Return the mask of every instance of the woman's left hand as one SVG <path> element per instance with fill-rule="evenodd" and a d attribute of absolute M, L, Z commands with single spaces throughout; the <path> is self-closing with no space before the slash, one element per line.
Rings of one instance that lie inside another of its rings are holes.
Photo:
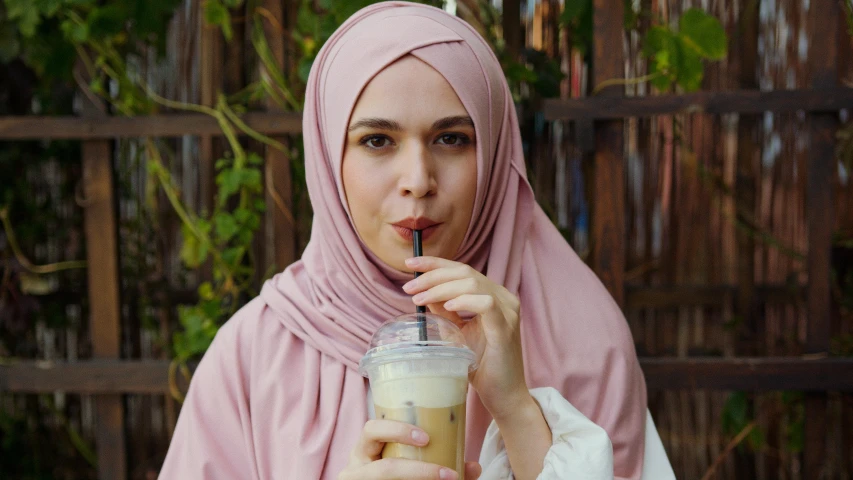
<path fill-rule="evenodd" d="M 402 289 L 413 296 L 413 302 L 417 305 L 427 306 L 431 312 L 449 319 L 460 327 L 469 345 L 476 354 L 479 365 L 470 378 L 472 385 L 478 393 L 484 405 L 496 420 L 507 417 L 529 403 L 531 397 L 525 381 L 519 323 L 520 304 L 517 297 L 476 270 L 465 264 L 441 258 L 424 256 L 408 259 L 405 264 L 414 271 L 423 273 L 420 277 L 407 283 Z M 461 310 L 477 314 L 472 321 L 463 320 L 458 314 Z"/>

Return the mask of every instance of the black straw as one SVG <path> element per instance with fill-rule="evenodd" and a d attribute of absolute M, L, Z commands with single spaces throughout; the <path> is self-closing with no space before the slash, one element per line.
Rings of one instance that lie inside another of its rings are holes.
<path fill-rule="evenodd" d="M 428 340 L 426 321 L 426 317 L 420 314 L 426 313 L 426 306 L 418 305 L 416 309 L 419 326 L 419 340 L 425 342 Z M 423 255 L 422 244 L 421 230 L 413 230 L 413 248 L 415 257 L 419 257 Z M 421 272 L 414 272 L 414 277 L 417 278 L 421 275 Z"/>

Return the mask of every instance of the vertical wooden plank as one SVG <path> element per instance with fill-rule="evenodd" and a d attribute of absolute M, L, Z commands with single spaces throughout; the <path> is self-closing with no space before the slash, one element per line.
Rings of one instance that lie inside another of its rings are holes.
<path fill-rule="evenodd" d="M 592 209 L 592 267 L 616 301 L 620 306 L 624 305 L 625 248 L 624 239 L 624 198 L 623 123 L 620 119 L 595 123 L 595 167 Z M 609 79 L 624 77 L 623 44 L 623 18 L 624 2 L 620 0 L 594 0 L 593 73 L 593 86 Z M 602 91 L 599 96 L 622 96 L 622 86 L 612 86 Z"/>
<path fill-rule="evenodd" d="M 84 211 L 84 225 L 88 267 L 87 271 L 90 312 L 90 330 L 94 358 L 120 358 L 120 313 L 116 211 L 111 163 L 111 147 L 109 141 L 86 141 L 82 146 L 84 195 L 86 199 Z M 127 478 L 126 450 L 124 434 L 124 409 L 121 395 L 101 395 L 96 398 L 96 443 L 98 463 L 98 478 L 102 480 L 122 480 Z M 102 105 L 97 105 L 84 94 L 82 112 L 84 116 L 98 116 L 105 115 Z"/>
<path fill-rule="evenodd" d="M 757 134 L 758 117 L 754 115 L 740 115 L 738 120 L 736 173 L 735 184 L 737 220 L 750 222 L 745 216 L 756 217 L 756 194 L 759 160 L 757 156 L 759 149 Z M 755 241 L 749 233 L 741 229 L 736 229 L 737 249 L 737 277 L 738 293 L 736 311 L 743 320 L 748 332 L 738 347 L 738 353 L 742 355 L 755 355 L 756 333 L 763 331 L 756 321 L 757 312 L 754 301 L 755 289 Z M 737 35 L 737 55 L 739 55 L 739 85 L 741 89 L 758 90 L 757 67 L 759 19 L 757 2 L 753 0 L 743 0 L 744 4 Z"/>
<path fill-rule="evenodd" d="M 295 261 L 297 256 L 296 235 L 296 225 L 294 221 L 292 194 L 292 181 L 289 157 L 286 153 L 267 146 L 265 160 L 265 172 L 267 187 L 267 214 L 272 224 L 272 239 L 274 260 L 277 269 L 282 270 Z M 264 33 L 278 68 L 283 70 L 285 62 L 285 33 L 281 31 L 281 25 L 285 25 L 283 0 L 264 0 L 264 6 L 275 20 L 276 24 L 264 18 Z M 280 112 L 281 108 L 268 98 L 266 102 L 266 110 L 272 112 Z M 288 145 L 288 139 L 282 136 L 274 138 L 283 144 Z"/>
<path fill-rule="evenodd" d="M 200 38 L 199 46 L 200 96 L 200 104 L 207 106 L 214 106 L 221 86 L 222 71 L 222 35 L 218 26 L 207 24 L 203 15 L 204 7 L 204 0 L 197 0 Z M 199 152 L 199 204 L 200 210 L 210 212 L 214 206 L 215 182 L 215 157 L 213 137 L 205 135 L 200 137 Z"/>
<path fill-rule="evenodd" d="M 830 283 L 831 237 L 834 224 L 833 190 L 835 135 L 837 127 L 837 117 L 833 114 L 814 114 L 811 119 L 811 133 L 810 158 L 807 169 L 806 204 L 806 217 L 808 221 L 808 306 L 809 312 L 805 352 L 813 354 L 827 353 L 829 349 L 831 330 L 831 298 Z M 817 89 L 837 86 L 837 64 L 839 35 L 838 18 L 841 14 L 839 2 L 813 2 L 809 10 L 809 50 L 809 87 Z M 822 478 L 822 473 L 826 465 L 826 437 L 827 393 L 807 393 L 805 407 L 804 478 Z"/>
<path fill-rule="evenodd" d="M 520 0 L 503 0 L 502 7 L 502 28 L 507 54 L 511 60 L 518 60 L 521 50 L 522 44 L 521 31 Z"/>
<path fill-rule="evenodd" d="M 755 255 L 756 247 L 754 237 L 742 228 L 735 228 L 737 252 L 736 273 L 738 290 L 735 311 L 740 318 L 742 327 L 735 336 L 735 350 L 738 355 L 758 355 L 763 342 L 760 337 L 765 328 L 760 319 L 764 312 L 759 312 L 755 298 Z M 757 179 L 760 178 L 759 167 L 760 144 L 758 137 L 759 116 L 755 115 L 739 115 L 737 129 L 737 152 L 735 168 L 735 213 L 737 221 L 749 224 L 757 217 L 756 202 Z M 758 59 L 758 39 L 760 24 L 758 0 L 742 0 L 742 8 L 737 31 L 736 45 L 738 60 L 738 86 L 742 89 L 755 90 L 759 88 L 757 75 Z M 733 457 L 738 470 L 754 476 L 758 459 L 755 454 L 735 451 Z M 774 455 L 764 455 L 767 463 L 759 465 L 772 471 L 778 464 Z M 750 413 L 754 413 L 761 401 L 757 399 L 749 407 Z M 778 443 L 776 438 L 771 437 L 766 441 L 773 446 Z"/>

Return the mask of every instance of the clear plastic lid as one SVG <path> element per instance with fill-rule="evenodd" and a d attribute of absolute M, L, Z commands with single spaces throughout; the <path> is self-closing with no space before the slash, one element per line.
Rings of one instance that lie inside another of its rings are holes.
<path fill-rule="evenodd" d="M 369 369 L 379 365 L 400 361 L 415 359 L 444 358 L 455 358 L 464 359 L 469 362 L 469 372 L 477 368 L 474 352 L 468 347 L 463 333 L 454 323 L 438 315 L 427 313 L 412 313 L 399 316 L 386 322 L 375 332 L 371 340 L 369 350 L 361 360 L 359 366 L 360 373 L 366 376 Z M 422 323 L 421 318 L 425 319 L 426 341 L 421 340 Z"/>

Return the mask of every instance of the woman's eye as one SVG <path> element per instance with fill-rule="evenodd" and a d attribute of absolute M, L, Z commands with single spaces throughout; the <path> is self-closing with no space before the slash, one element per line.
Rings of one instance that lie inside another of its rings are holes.
<path fill-rule="evenodd" d="M 439 136 L 437 140 L 439 144 L 450 146 L 461 146 L 470 143 L 470 141 L 466 135 L 460 134 L 444 134 Z"/>
<path fill-rule="evenodd" d="M 372 149 L 380 149 L 386 147 L 390 145 L 390 139 L 383 136 L 374 135 L 362 138 L 359 143 L 368 147 Z"/>

